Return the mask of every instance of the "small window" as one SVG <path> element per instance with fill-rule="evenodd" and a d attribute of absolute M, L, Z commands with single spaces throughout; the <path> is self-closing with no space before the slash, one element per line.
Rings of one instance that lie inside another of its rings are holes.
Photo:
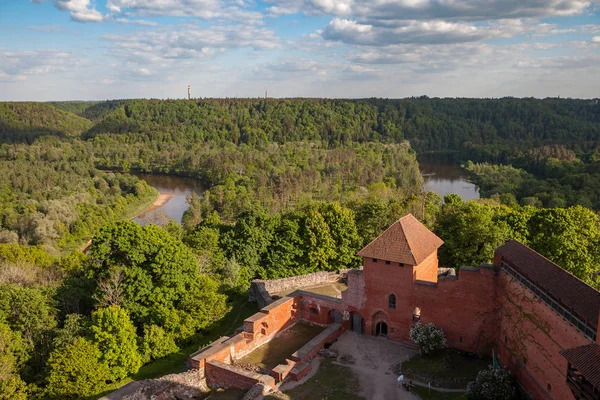
<path fill-rule="evenodd" d="M 388 266 L 391 262 L 386 260 L 385 264 L 386 263 Z"/>
<path fill-rule="evenodd" d="M 527 363 L 527 357 L 523 357 L 523 364 L 526 365 Z"/>
<path fill-rule="evenodd" d="M 314 315 L 318 315 L 319 313 L 317 309 L 313 307 L 310 308 L 310 313 Z"/>
<path fill-rule="evenodd" d="M 552 389 L 552 387 L 550 383 L 547 383 L 547 391 L 551 391 Z"/>
<path fill-rule="evenodd" d="M 374 258 L 372 259 L 373 263 L 377 263 L 378 261 L 378 259 Z"/>
<path fill-rule="evenodd" d="M 417 322 L 420 321 L 421 313 L 421 309 L 419 307 L 415 307 L 413 314 L 413 321 Z"/>
<path fill-rule="evenodd" d="M 390 294 L 389 297 L 389 308 L 391 309 L 395 309 L 396 307 L 396 296 L 394 294 Z"/>

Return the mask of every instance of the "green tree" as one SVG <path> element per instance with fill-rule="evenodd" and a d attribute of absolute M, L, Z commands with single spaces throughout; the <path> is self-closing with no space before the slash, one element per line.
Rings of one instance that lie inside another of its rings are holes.
<path fill-rule="evenodd" d="M 66 346 L 55 350 L 51 355 L 48 364 L 49 370 L 47 392 L 50 397 L 58 399 L 71 398 L 80 398 L 99 393 L 105 387 L 105 383 L 109 376 L 109 370 L 106 364 L 101 361 L 101 353 L 96 344 L 82 337 L 76 339 L 70 344 Z"/>
<path fill-rule="evenodd" d="M 142 340 L 141 351 L 143 355 L 143 361 L 147 362 L 161 358 L 176 352 L 180 349 L 176 344 L 173 335 L 167 332 L 161 327 L 154 325 L 150 325 L 148 326 L 144 326 L 144 335 Z"/>
<path fill-rule="evenodd" d="M 141 356 L 138 352 L 137 339 L 136 331 L 126 311 L 118 306 L 113 306 L 100 309 L 92 313 L 92 321 L 91 332 L 94 340 L 101 352 L 101 361 L 109 367 L 109 371 L 108 380 L 115 382 L 123 379 L 129 375 L 137 372 L 142 364 Z"/>
<path fill-rule="evenodd" d="M 329 203 L 323 202 L 318 205 L 318 209 L 329 229 L 329 232 L 334 243 L 336 250 L 333 256 L 329 262 L 330 268 L 334 268 L 338 269 L 356 267 L 360 264 L 360 260 L 356 255 L 360 247 L 361 242 L 354 219 L 355 215 L 353 211 L 348 208 L 342 207 L 339 203 L 335 202 Z"/>
<path fill-rule="evenodd" d="M 306 263 L 309 272 L 325 270 L 331 270 L 330 262 L 335 256 L 336 251 L 335 242 L 331 235 L 330 229 L 322 215 L 314 206 L 311 206 L 303 212 L 305 212 L 304 223 L 302 233 L 304 244 L 305 258 L 304 262 Z"/>
<path fill-rule="evenodd" d="M 600 243 L 600 220 L 595 212 L 580 206 L 568 208 L 539 209 L 533 214 L 528 223 L 529 235 L 529 245 L 534 249 L 582 280 L 600 290 L 600 283 L 597 278 L 597 273 L 600 263 L 600 254 L 598 250 Z"/>
<path fill-rule="evenodd" d="M 199 273 L 199 267 L 196 258 L 190 249 L 159 227 L 150 225 L 142 227 L 131 221 L 123 221 L 105 225 L 94 238 L 90 251 L 91 262 L 88 274 L 93 281 L 100 282 L 110 276 L 110 271 L 114 268 L 119 268 L 124 276 L 119 284 L 122 291 L 120 305 L 128 311 L 135 325 L 141 330 L 144 325 L 153 324 L 163 327 L 167 332 L 175 333 L 178 339 L 183 339 L 222 316 L 225 311 L 225 296 L 217 292 L 219 286 L 207 276 Z"/>
<path fill-rule="evenodd" d="M 18 374 L 18 370 L 23 364 L 27 356 L 25 347 L 19 333 L 11 331 L 10 327 L 4 323 L 0 323 L 0 400 L 27 400 L 27 388 L 25 383 Z"/>
<path fill-rule="evenodd" d="M 478 266 L 483 263 L 487 263 L 492 260 L 495 249 L 511 237 L 511 231 L 506 222 L 495 219 L 495 208 L 469 200 L 469 202 L 457 204 L 445 204 L 436 225 L 436 233 L 446 242 L 440 249 L 440 260 L 442 265 L 456 268 L 461 266 L 472 265 Z"/>

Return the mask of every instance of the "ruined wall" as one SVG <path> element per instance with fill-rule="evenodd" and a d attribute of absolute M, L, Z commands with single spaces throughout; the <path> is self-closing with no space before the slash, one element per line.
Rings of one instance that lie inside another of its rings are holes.
<path fill-rule="evenodd" d="M 505 363 L 514 371 L 522 385 L 537 399 L 570 399 L 574 398 L 566 383 L 567 361 L 558 353 L 563 349 L 571 348 L 591 343 L 585 336 L 526 288 L 502 271 L 499 284 L 502 289 L 500 295 L 502 306 L 502 316 L 498 340 L 498 351 L 501 362 Z"/>
<path fill-rule="evenodd" d="M 248 371 L 238 367 L 220 362 L 221 361 L 207 361 L 205 370 L 207 385 L 212 388 L 227 388 L 250 389 L 259 382 L 266 386 L 275 387 L 275 381 L 273 377 L 266 375 Z"/>
<path fill-rule="evenodd" d="M 342 269 L 334 272 L 322 271 L 309 274 L 285 278 L 270 280 L 253 280 L 249 292 L 249 301 L 257 301 L 260 307 L 267 305 L 272 301 L 271 296 L 277 293 L 290 291 L 338 281 L 346 279 L 349 271 L 353 269 Z"/>

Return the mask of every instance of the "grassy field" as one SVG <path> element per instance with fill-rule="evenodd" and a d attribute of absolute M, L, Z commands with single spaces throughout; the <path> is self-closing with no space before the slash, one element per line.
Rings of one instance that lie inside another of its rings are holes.
<path fill-rule="evenodd" d="M 247 355 L 240 360 L 243 363 L 247 363 L 260 366 L 267 369 L 271 369 L 280 364 L 284 364 L 286 359 L 291 356 L 295 352 L 324 330 L 324 328 L 302 323 L 298 323 L 284 331 L 270 341 L 264 344 Z"/>
<path fill-rule="evenodd" d="M 334 363 L 328 359 L 323 359 L 318 372 L 305 383 L 281 394 L 277 394 L 266 396 L 264 400 L 313 400 L 317 399 L 340 400 L 366 400 L 359 395 L 360 387 L 358 380 L 351 369 Z"/>
<path fill-rule="evenodd" d="M 404 362 L 400 368 L 407 380 L 413 379 L 426 383 L 430 382 L 432 386 L 447 388 L 466 388 L 467 384 L 475 379 L 479 371 L 487 368 L 491 361 L 490 359 L 482 359 L 475 356 L 465 354 L 452 349 L 448 349 L 429 356 L 416 356 Z"/>
<path fill-rule="evenodd" d="M 258 311 L 258 307 L 256 303 L 247 301 L 247 292 L 231 298 L 229 302 L 230 311 L 210 329 L 205 335 L 200 335 L 188 345 L 181 347 L 179 352 L 175 353 L 163 358 L 152 362 L 141 367 L 138 373 L 127 379 L 118 383 L 109 386 L 104 392 L 88 399 L 96 399 L 121 387 L 134 380 L 151 379 L 166 375 L 185 371 L 185 362 L 190 354 L 203 347 L 222 336 L 232 334 L 235 329 L 243 324 L 243 320 Z"/>

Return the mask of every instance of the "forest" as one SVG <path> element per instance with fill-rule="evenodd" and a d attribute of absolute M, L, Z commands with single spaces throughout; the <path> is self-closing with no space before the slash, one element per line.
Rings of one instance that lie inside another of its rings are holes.
<path fill-rule="evenodd" d="M 600 205 L 599 181 L 600 107 L 597 101 L 566 99 L 432 99 L 424 97 L 396 100 L 267 99 L 125 100 L 94 102 L 0 103 L 0 366 L 0 399 L 45 399 L 94 398 L 139 373 L 221 332 L 224 320 L 243 303 L 250 281 L 360 266 L 356 252 L 397 219 L 410 212 L 446 241 L 440 252 L 440 263 L 453 268 L 490 262 L 496 247 L 515 237 L 598 289 L 600 222 L 596 212 Z M 157 191 L 131 174 L 132 170 L 197 178 L 206 190 L 199 196 L 192 195 L 181 223 L 142 226 L 129 219 L 156 199 Z M 481 188 L 482 200 L 465 202 L 454 194 L 443 198 L 424 190 L 416 153 L 451 150 Z M 91 238 L 91 245 L 85 254 L 80 249 Z"/>

